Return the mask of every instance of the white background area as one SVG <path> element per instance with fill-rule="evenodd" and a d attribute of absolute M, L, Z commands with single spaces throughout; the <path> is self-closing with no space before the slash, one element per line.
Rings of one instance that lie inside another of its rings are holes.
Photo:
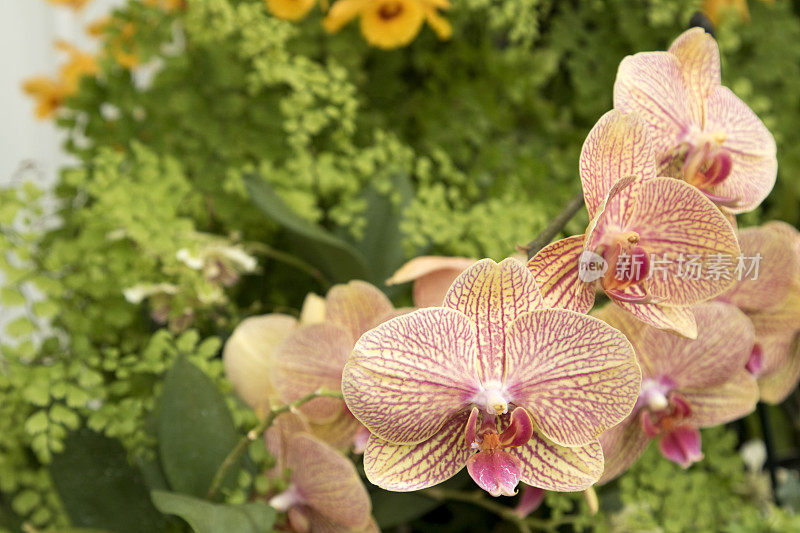
<path fill-rule="evenodd" d="M 53 125 L 52 120 L 39 120 L 34 117 L 34 104 L 32 99 L 21 92 L 21 84 L 23 79 L 36 75 L 54 75 L 65 58 L 64 54 L 55 50 L 52 44 L 58 39 L 64 39 L 84 49 L 92 49 L 94 43 L 85 35 L 85 25 L 107 13 L 112 6 L 121 4 L 125 0 L 92 0 L 83 10 L 76 12 L 67 7 L 57 6 L 43 0 L 0 0 L 0 185 L 8 184 L 21 166 L 27 163 L 33 163 L 39 171 L 44 183 L 53 183 L 58 168 L 69 161 L 60 150 L 62 137 Z"/>

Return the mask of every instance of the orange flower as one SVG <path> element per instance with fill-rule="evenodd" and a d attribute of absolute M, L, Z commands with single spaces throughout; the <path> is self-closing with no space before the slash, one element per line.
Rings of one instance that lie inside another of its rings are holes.
<path fill-rule="evenodd" d="M 335 32 L 355 18 L 360 17 L 361 33 L 370 44 L 379 48 L 390 49 L 406 45 L 412 41 L 426 21 L 441 39 L 448 39 L 452 33 L 452 29 L 448 21 L 439 15 L 437 9 L 447 9 L 451 6 L 449 0 L 338 0 L 329 11 L 323 22 L 325 29 L 330 32 Z"/>
<path fill-rule="evenodd" d="M 276 17 L 287 20 L 296 21 L 303 19 L 309 13 L 316 3 L 316 0 L 264 0 L 269 12 Z"/>
<path fill-rule="evenodd" d="M 98 66 L 94 56 L 78 49 L 65 41 L 58 41 L 55 45 L 56 49 L 66 52 L 70 58 L 60 69 L 57 77 L 53 78 L 45 76 L 36 76 L 23 82 L 22 91 L 36 99 L 35 116 L 40 119 L 48 118 L 56 112 L 66 98 L 76 93 L 79 87 L 80 79 L 84 76 L 97 74 Z"/>
<path fill-rule="evenodd" d="M 63 101 L 68 95 L 64 84 L 57 80 L 44 76 L 37 76 L 24 81 L 22 87 L 24 92 L 36 100 L 35 115 L 38 119 L 45 119 L 53 115 L 61 105 Z"/>
<path fill-rule="evenodd" d="M 112 56 L 117 63 L 124 68 L 131 70 L 138 66 L 140 62 L 138 51 L 138 45 L 135 41 L 136 25 L 132 22 L 128 22 L 112 17 L 103 17 L 89 24 L 86 29 L 88 35 L 99 39 L 108 33 L 109 35 L 108 45 Z M 150 3 L 152 0 L 145 0 L 146 5 L 156 5 Z"/>
<path fill-rule="evenodd" d="M 718 25 L 724 14 L 728 11 L 735 11 L 741 20 L 749 20 L 749 10 L 747 4 L 747 0 L 705 0 L 702 7 L 702 12 L 706 14 L 711 22 L 715 25 Z M 767 3 L 772 4 L 775 0 L 761 0 Z"/>
<path fill-rule="evenodd" d="M 99 69 L 95 56 L 91 53 L 83 52 L 73 45 L 63 40 L 60 40 L 55 43 L 55 48 L 68 54 L 69 60 L 60 68 L 60 77 L 67 86 L 71 94 L 77 91 L 80 80 L 83 76 L 96 74 Z"/>
<path fill-rule="evenodd" d="M 183 9 L 186 7 L 186 0 L 142 0 L 145 6 L 156 7 L 168 12 Z"/>
<path fill-rule="evenodd" d="M 49 3 L 61 6 L 69 7 L 75 10 L 80 10 L 87 4 L 92 0 L 47 0 Z"/>

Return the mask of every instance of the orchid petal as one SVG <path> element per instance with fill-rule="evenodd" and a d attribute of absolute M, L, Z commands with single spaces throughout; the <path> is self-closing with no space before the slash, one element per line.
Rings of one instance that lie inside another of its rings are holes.
<path fill-rule="evenodd" d="M 273 367 L 273 357 L 276 347 L 297 328 L 297 320 L 290 316 L 278 314 L 260 316 L 247 318 L 238 325 L 226 343 L 223 352 L 223 360 L 226 376 L 231 382 L 237 394 L 254 410 L 266 411 L 270 397 L 275 395 L 274 389 L 270 386 L 270 377 Z"/>
<path fill-rule="evenodd" d="M 603 474 L 597 484 L 604 484 L 616 478 L 631 466 L 645 451 L 651 440 L 644 432 L 636 414 L 632 414 L 628 419 L 600 435 L 599 439 L 602 446 L 605 460 Z"/>
<path fill-rule="evenodd" d="M 764 366 L 757 379 L 761 400 L 772 405 L 776 405 L 784 401 L 795 388 L 800 380 L 800 342 L 796 335 L 773 335 L 766 337 L 760 337 L 758 342 L 761 346 L 764 359 Z"/>
<path fill-rule="evenodd" d="M 301 433 L 308 433 L 310 429 L 309 425 L 299 416 L 293 413 L 284 413 L 276 418 L 273 423 L 266 431 L 264 435 L 264 440 L 266 448 L 274 459 L 275 463 L 273 467 L 268 470 L 268 475 L 275 476 L 279 476 L 283 475 L 283 471 L 288 468 L 287 457 L 289 442 L 293 434 Z"/>
<path fill-rule="evenodd" d="M 622 332 L 631 343 L 637 355 L 641 349 L 640 339 L 643 332 L 646 328 L 645 324 L 617 305 L 609 303 L 601 308 L 593 309 L 590 315 L 603 321 L 618 330 Z"/>
<path fill-rule="evenodd" d="M 512 325 L 508 332 L 508 348 L 507 373 L 504 381 L 513 403 L 527 409 L 539 430 L 549 439 L 558 444 L 572 447 L 586 445 L 594 441 L 599 434 L 623 420 L 631 411 L 637 399 L 641 384 L 641 374 L 631 345 L 624 335 L 596 318 L 560 309 L 544 309 L 520 316 Z"/>
<path fill-rule="evenodd" d="M 742 367 L 720 384 L 711 386 L 681 387 L 680 391 L 691 408 L 691 414 L 687 420 L 688 424 L 697 427 L 710 427 L 729 422 L 743 417 L 753 411 L 759 398 L 759 389 L 756 381 L 750 373 Z"/>
<path fill-rule="evenodd" d="M 647 179 L 656 178 L 657 171 L 652 142 L 645 123 L 637 116 L 612 110 L 603 115 L 589 133 L 583 146 L 580 158 L 580 175 L 589 217 L 593 218 L 601 207 L 608 192 L 619 179 L 631 176 Z M 611 208 L 615 212 L 620 213 L 625 211 L 629 197 L 625 195 L 619 195 Z"/>
<path fill-rule="evenodd" d="M 655 271 L 656 262 L 652 260 L 654 270 L 649 280 L 649 292 L 668 305 L 692 305 L 709 299 L 720 294 L 733 283 L 733 277 L 716 279 L 701 270 L 697 279 L 679 270 L 686 267 L 690 255 L 699 256 L 701 263 L 705 264 L 713 260 L 724 261 L 729 265 L 732 273 L 740 254 L 739 245 L 732 227 L 714 204 L 695 188 L 682 181 L 671 178 L 658 178 L 642 184 L 628 229 L 639 233 L 640 245 L 655 259 L 662 262 L 663 270 Z"/>
<path fill-rule="evenodd" d="M 690 387 L 700 389 L 724 383 L 736 369 L 743 369 L 750 355 L 755 339 L 754 328 L 746 316 L 734 306 L 718 302 L 709 302 L 692 308 L 696 321 L 698 334 L 696 340 L 685 339 L 667 332 L 649 328 L 642 332 L 639 344 L 641 348 L 637 355 L 645 377 L 656 378 L 664 376 L 670 379 L 680 391 Z"/>
<path fill-rule="evenodd" d="M 271 376 L 273 385 L 282 401 L 291 402 L 320 388 L 338 390 L 341 385 L 342 370 L 352 348 L 351 338 L 345 330 L 329 322 L 301 326 L 277 348 L 274 358 L 274 370 Z M 333 398 L 315 398 L 300 408 L 312 422 L 319 424 L 329 422 L 336 418 L 344 407 L 341 400 Z"/>
<path fill-rule="evenodd" d="M 755 327 L 757 337 L 776 335 L 780 336 L 791 335 L 800 329 L 800 285 L 795 283 L 780 304 L 767 310 L 748 314 Z"/>
<path fill-rule="evenodd" d="M 521 461 L 520 482 L 546 490 L 562 492 L 572 492 L 584 490 L 593 484 L 601 476 L 603 469 L 603 452 L 599 442 L 594 441 L 585 446 L 569 448 L 557 445 L 535 430 L 532 437 L 526 446 L 510 448 L 506 451 L 516 457 Z"/>
<path fill-rule="evenodd" d="M 418 490 L 438 484 L 452 477 L 462 469 L 473 452 L 469 443 L 465 442 L 465 427 L 467 423 L 468 411 L 463 411 L 447 421 L 442 428 L 429 439 L 418 444 L 400 445 L 390 443 L 374 435 L 370 437 L 364 455 L 364 467 L 366 475 L 370 482 L 387 490 L 404 492 Z"/>
<path fill-rule="evenodd" d="M 502 495 L 511 496 L 517 494 L 516 487 L 519 483 L 521 463 L 517 457 L 502 450 L 494 451 L 483 451 L 470 456 L 467 462 L 467 468 L 470 475 L 477 485 L 495 497 Z"/>
<path fill-rule="evenodd" d="M 759 205 L 772 189 L 776 180 L 777 174 L 776 143 L 773 136 L 751 109 L 728 88 L 720 85 L 710 96 L 707 102 L 707 115 L 705 130 L 709 132 L 722 132 L 726 137 L 721 146 L 731 153 L 733 167 L 728 178 L 715 187 L 714 192 L 719 195 L 738 199 L 738 204 L 730 210 L 735 214 L 750 211 Z"/>
<path fill-rule="evenodd" d="M 368 438 L 369 433 L 360 422 L 357 421 L 347 409 L 341 409 L 336 418 L 329 422 L 322 424 L 318 424 L 310 423 L 310 432 L 316 437 L 340 451 L 348 451 L 353 446 L 355 453 L 359 453 L 364 449 L 356 450 L 355 441 L 362 432 L 366 432 Z"/>
<path fill-rule="evenodd" d="M 621 205 L 631 206 L 635 195 L 644 182 L 643 178 L 635 176 L 628 176 L 620 179 L 609 189 L 602 204 L 598 209 L 595 215 L 590 221 L 586 231 L 584 249 L 590 251 L 597 250 L 604 242 L 606 236 L 611 232 L 615 232 L 627 227 L 629 219 L 634 210 L 630 207 L 623 210 L 616 209 Z"/>
<path fill-rule="evenodd" d="M 693 109 L 692 116 L 699 117 L 705 116 L 705 102 L 714 89 L 718 88 L 721 82 L 719 50 L 715 39 L 702 28 L 695 27 L 686 31 L 677 38 L 669 48 L 669 52 L 677 57 L 690 98 L 687 102 Z"/>
<path fill-rule="evenodd" d="M 431 438 L 447 419 L 467 405 L 477 391 L 474 366 L 477 352 L 477 336 L 475 323 L 458 311 L 444 308 L 426 308 L 385 322 L 365 334 L 356 345 L 344 370 L 342 388 L 347 405 L 352 413 L 374 434 L 381 438 L 397 444 L 414 444 Z"/>
<path fill-rule="evenodd" d="M 645 52 L 626 57 L 620 63 L 613 91 L 614 108 L 625 113 L 638 113 L 651 129 L 655 153 L 661 158 L 679 144 L 679 140 L 692 124 L 702 124 L 702 116 L 694 115 L 686 104 L 691 97 L 686 87 L 680 63 L 676 56 L 668 52 Z"/>
<path fill-rule="evenodd" d="M 475 259 L 463 257 L 422 256 L 412 259 L 395 272 L 391 278 L 386 281 L 387 286 L 414 281 L 413 293 L 414 303 L 417 307 L 428 307 L 441 305 L 445 295 L 455 279 L 467 268 L 475 263 Z"/>
<path fill-rule="evenodd" d="M 533 275 L 540 289 L 546 306 L 563 308 L 582 313 L 587 312 L 593 305 L 595 296 L 593 287 L 581 279 L 581 266 L 580 262 L 584 246 L 584 236 L 573 236 L 552 243 L 540 250 L 528 263 L 527 267 Z"/>
<path fill-rule="evenodd" d="M 697 328 L 694 316 L 690 307 L 686 306 L 670 306 L 652 303 L 650 304 L 638 304 L 615 301 L 613 303 L 623 309 L 642 322 L 655 328 L 665 330 L 672 331 L 686 338 L 693 339 L 697 337 Z"/>
<path fill-rule="evenodd" d="M 687 426 L 681 426 L 663 435 L 660 440 L 659 445 L 659 449 L 664 457 L 678 464 L 684 468 L 688 468 L 692 464 L 702 459 L 703 455 L 701 449 L 701 439 L 700 432 L 695 428 Z"/>
<path fill-rule="evenodd" d="M 543 503 L 546 491 L 540 488 L 527 485 L 524 485 L 521 491 L 520 499 L 514 509 L 514 513 L 521 518 L 525 518 L 538 509 L 541 505 Z"/>
<path fill-rule="evenodd" d="M 290 439 L 287 460 L 291 473 L 292 482 L 303 496 L 305 504 L 328 519 L 347 528 L 364 528 L 370 519 L 371 505 L 369 496 L 352 462 L 322 442 L 307 434 L 296 434 Z"/>
<path fill-rule="evenodd" d="M 392 285 L 415 281 L 429 274 L 442 270 L 457 270 L 461 272 L 476 262 L 474 258 L 462 257 L 430 256 L 421 256 L 410 260 L 394 273 L 386 282 L 387 285 Z"/>
<path fill-rule="evenodd" d="M 368 283 L 361 281 L 352 281 L 345 285 L 337 285 L 330 289 L 326 297 L 326 313 L 328 320 L 339 325 L 351 334 L 352 340 L 351 344 L 356 342 L 363 333 L 379 323 L 389 313 L 393 311 L 393 307 L 390 301 L 379 289 Z"/>
<path fill-rule="evenodd" d="M 739 231 L 739 239 L 742 256 L 746 258 L 753 258 L 760 254 L 757 277 L 753 279 L 747 277 L 739 281 L 721 297 L 746 311 L 756 311 L 768 309 L 781 303 L 790 291 L 800 264 L 800 256 L 793 247 L 795 241 L 779 225 L 766 225 L 761 227 L 747 228 Z"/>
<path fill-rule="evenodd" d="M 800 233 L 794 226 L 782 221 L 775 220 L 765 223 L 762 227 L 778 232 L 786 236 L 792 243 L 791 248 L 794 250 L 798 257 L 800 257 Z M 800 259 L 798 262 L 798 268 L 795 270 L 797 279 L 800 279 Z"/>
<path fill-rule="evenodd" d="M 499 380 L 503 373 L 506 345 L 506 329 L 516 317 L 524 313 L 545 307 L 534 277 L 524 265 L 509 257 L 498 264 L 490 259 L 481 260 L 462 273 L 455 281 L 445 297 L 443 306 L 459 311 L 468 317 L 477 326 L 478 353 L 477 366 L 478 376 L 482 381 Z"/>

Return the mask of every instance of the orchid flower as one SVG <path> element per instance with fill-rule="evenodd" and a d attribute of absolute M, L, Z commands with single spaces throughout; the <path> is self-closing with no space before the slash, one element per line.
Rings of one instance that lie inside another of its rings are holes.
<path fill-rule="evenodd" d="M 600 436 L 606 462 L 601 484 L 618 476 L 639 458 L 651 440 L 659 437 L 659 449 L 665 457 L 686 468 L 702 458 L 700 428 L 714 426 L 740 418 L 753 410 L 758 399 L 758 389 L 754 379 L 745 369 L 754 341 L 754 328 L 745 315 L 733 306 L 718 302 L 697 305 L 694 310 L 699 333 L 697 340 L 688 340 L 633 321 L 618 308 L 607 306 L 595 314 L 624 332 L 634 345 L 643 376 L 642 387 L 634 410 L 625 421 Z"/>
<path fill-rule="evenodd" d="M 800 346 L 797 341 L 800 330 L 800 235 L 795 228 L 785 223 L 773 221 L 759 227 L 747 228 L 738 232 L 744 258 L 758 258 L 758 273 L 739 281 L 718 299 L 734 304 L 747 314 L 755 326 L 756 342 L 747 367 L 757 379 L 762 401 L 772 404 L 782 403 L 800 381 Z"/>
<path fill-rule="evenodd" d="M 236 390 L 251 406 L 263 408 L 265 402 L 275 401 L 289 403 L 320 388 L 340 390 L 342 370 L 357 339 L 366 331 L 394 313 L 393 306 L 383 293 L 373 286 L 363 281 L 353 281 L 345 285 L 334 286 L 328 293 L 323 304 L 312 299 L 312 310 L 304 308 L 300 322 L 283 315 L 272 315 L 249 319 L 242 323 L 228 342 L 223 356 L 228 374 Z M 327 398 L 315 398 L 298 409 L 314 429 L 314 434 L 337 447 L 346 447 L 354 443 L 358 451 L 363 448 L 367 434 L 363 427 L 353 418 L 341 399 Z"/>
<path fill-rule="evenodd" d="M 518 482 L 548 490 L 569 491 L 583 490 L 600 478 L 604 458 L 596 436 L 628 416 L 640 388 L 640 375 L 632 348 L 622 334 L 597 319 L 567 310 L 546 308 L 533 277 L 523 264 L 511 258 L 498 263 L 486 258 L 472 265 L 455 280 L 444 300 L 443 307 L 422 309 L 392 319 L 365 333 L 357 343 L 343 372 L 342 388 L 348 408 L 371 432 L 364 456 L 364 468 L 370 482 L 392 491 L 412 491 L 441 483 L 465 467 L 478 485 L 493 495 L 513 495 Z"/>
<path fill-rule="evenodd" d="M 695 186 L 716 203 L 735 214 L 750 211 L 759 205 L 772 189 L 777 175 L 776 145 L 772 135 L 752 110 L 729 89 L 721 85 L 719 51 L 715 40 L 701 28 L 691 28 L 677 38 L 666 52 L 646 52 L 627 57 L 620 64 L 614 88 L 614 108 L 621 111 L 638 113 L 650 128 L 656 155 L 656 161 L 665 174 L 680 178 Z"/>
<path fill-rule="evenodd" d="M 277 462 L 270 472 L 277 475 L 289 470 L 288 488 L 269 499 L 269 504 L 278 511 L 286 513 L 290 530 L 297 533 L 378 533 L 379 529 L 371 515 L 371 502 L 353 463 L 325 443 L 308 433 L 307 428 L 299 418 L 291 414 L 284 414 L 279 417 L 265 435 L 266 446 Z"/>
<path fill-rule="evenodd" d="M 602 289 L 613 302 L 643 322 L 660 329 L 671 330 L 690 338 L 697 337 L 696 325 L 690 307 L 718 295 L 731 285 L 733 278 L 697 276 L 687 270 L 685 258 L 701 258 L 700 267 L 715 257 L 735 266 L 739 248 L 733 228 L 711 201 L 693 187 L 679 180 L 656 176 L 656 165 L 647 126 L 635 116 L 612 111 L 602 117 L 588 135 L 581 154 L 580 171 L 585 201 L 591 220 L 585 234 L 556 241 L 542 249 L 528 264 L 542 291 L 546 304 L 586 313 L 594 303 L 596 289 Z"/>
<path fill-rule="evenodd" d="M 415 307 L 425 307 L 440 306 L 452 282 L 468 267 L 475 263 L 475 259 L 464 257 L 420 256 L 407 262 L 386 281 L 387 285 L 401 284 L 413 281 L 413 298 Z"/>

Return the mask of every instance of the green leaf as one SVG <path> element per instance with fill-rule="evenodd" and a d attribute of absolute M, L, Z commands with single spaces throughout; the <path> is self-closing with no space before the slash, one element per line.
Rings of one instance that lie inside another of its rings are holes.
<path fill-rule="evenodd" d="M 64 507 L 75 526 L 110 530 L 119 533 L 148 533 L 163 530 L 164 520 L 151 503 L 146 486 L 140 473 L 128 463 L 126 451 L 119 442 L 85 428 L 68 435 L 65 441 L 65 451 L 53 457 L 50 470 L 53 481 Z"/>
<path fill-rule="evenodd" d="M 30 334 L 35 330 L 35 326 L 31 320 L 23 315 L 9 322 L 6 326 L 6 332 L 12 337 L 19 338 Z"/>
<path fill-rule="evenodd" d="M 428 497 L 412 493 L 400 493 L 377 490 L 371 494 L 373 510 L 373 516 L 382 530 L 388 530 L 397 526 L 405 524 L 428 513 L 443 504 L 442 502 Z"/>
<path fill-rule="evenodd" d="M 33 303 L 32 308 L 33 313 L 37 316 L 45 319 L 54 317 L 58 313 L 60 309 L 58 304 L 51 300 L 44 300 Z"/>
<path fill-rule="evenodd" d="M 2 302 L 3 306 L 12 307 L 20 306 L 26 304 L 26 298 L 17 287 L 11 286 L 7 286 L 0 289 L 0 302 Z"/>
<path fill-rule="evenodd" d="M 188 496 L 164 491 L 155 490 L 151 492 L 153 504 L 163 513 L 176 515 L 182 518 L 191 526 L 195 533 L 267 533 L 272 532 L 277 512 L 265 502 L 261 501 L 238 505 L 231 505 L 217 504 Z"/>
<path fill-rule="evenodd" d="M 158 435 L 160 455 L 165 476 L 173 490 L 201 497 L 205 495 L 217 470 L 227 455 L 236 445 L 239 439 L 230 413 L 223 396 L 210 378 L 184 357 L 179 357 L 174 365 L 166 374 L 161 401 L 158 425 Z M 222 487 L 235 487 L 238 467 L 232 467 Z"/>
<path fill-rule="evenodd" d="M 398 175 L 393 178 L 393 186 L 389 193 L 400 196 L 399 205 L 395 205 L 388 196 L 370 188 L 364 194 L 368 206 L 365 213 L 367 223 L 362 239 L 356 242 L 356 246 L 366 259 L 368 267 L 368 275 L 367 280 L 379 287 L 385 289 L 384 282 L 403 264 L 405 257 L 403 246 L 403 235 L 400 229 L 400 222 L 403 210 L 413 196 L 413 187 L 407 174 Z"/>
<path fill-rule="evenodd" d="M 284 203 L 270 185 L 257 175 L 252 174 L 244 177 L 245 183 L 255 203 L 267 216 L 293 234 L 298 245 L 297 251 L 304 259 L 324 273 L 333 282 L 344 282 L 354 279 L 367 279 L 368 275 L 365 258 L 356 249 L 346 242 L 334 236 L 319 226 L 301 218 Z"/>

